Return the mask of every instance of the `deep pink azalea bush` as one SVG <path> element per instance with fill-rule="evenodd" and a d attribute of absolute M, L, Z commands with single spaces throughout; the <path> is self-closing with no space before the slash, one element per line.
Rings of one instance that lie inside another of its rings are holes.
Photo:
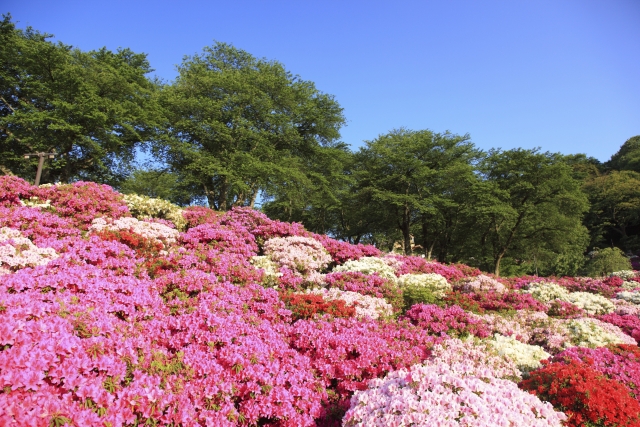
<path fill-rule="evenodd" d="M 332 257 L 333 261 L 336 265 L 340 265 L 349 260 L 357 260 L 363 257 L 378 257 L 382 255 L 381 251 L 373 246 L 359 244 L 355 245 L 350 243 L 333 239 L 325 235 L 313 234 L 312 237 L 322 243 L 322 244 Z"/>
<path fill-rule="evenodd" d="M 399 276 L 406 274 L 423 274 L 434 273 L 439 274 L 444 277 L 450 282 L 454 282 L 463 278 L 464 277 L 464 273 L 454 266 L 448 266 L 435 261 L 428 261 L 421 257 L 394 255 L 389 255 L 389 257 L 395 259 L 400 263 L 396 271 L 396 275 Z"/>
<path fill-rule="evenodd" d="M 0 175 L 0 207 L 21 206 L 21 200 L 28 199 L 33 196 L 35 192 L 37 192 L 38 188 L 30 184 L 26 181 L 16 176 Z"/>
<path fill-rule="evenodd" d="M 619 327 L 623 332 L 632 337 L 636 340 L 636 342 L 640 343 L 640 317 L 631 314 L 621 315 L 614 313 L 609 314 L 597 316 L 597 319 L 611 324 Z"/>
<path fill-rule="evenodd" d="M 109 185 L 102 185 L 91 182 L 84 182 L 80 181 L 72 184 L 62 185 L 56 185 L 39 189 L 39 198 L 43 200 L 49 200 L 53 211 L 61 217 L 71 219 L 79 229 L 85 230 L 89 228 L 93 219 L 104 216 L 113 219 L 117 219 L 124 216 L 130 216 L 129 210 L 121 194 L 117 193 Z"/>
<path fill-rule="evenodd" d="M 411 322 L 424 330 L 429 334 L 452 337 L 457 338 L 472 335 L 482 338 L 489 336 L 492 332 L 484 321 L 478 317 L 470 314 L 458 306 L 451 306 L 443 308 L 436 305 L 420 304 L 415 304 L 407 311 L 405 315 Z"/>
<path fill-rule="evenodd" d="M 24 237 L 31 239 L 35 244 L 44 247 L 53 247 L 57 246 L 59 240 L 65 237 L 79 237 L 81 233 L 71 220 L 63 218 L 39 208 L 16 206 L 9 208 L 0 207 L 0 227 L 9 227 L 20 231 Z"/>

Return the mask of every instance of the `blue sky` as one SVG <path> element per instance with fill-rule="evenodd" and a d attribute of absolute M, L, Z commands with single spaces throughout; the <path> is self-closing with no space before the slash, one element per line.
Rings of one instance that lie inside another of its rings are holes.
<path fill-rule="evenodd" d="M 136 1 L 2 0 L 0 13 L 10 13 L 21 29 L 29 25 L 42 32 L 53 33 L 56 39 L 84 50 L 125 47 L 146 53 L 157 75 L 168 82 L 176 77 L 175 65 L 216 40 L 232 44 L 258 57 L 277 60 L 293 73 L 314 82 L 320 91 L 333 95 L 344 109 L 348 124 L 342 131 L 342 139 L 356 149 L 364 142 L 399 127 L 468 134 L 479 148 L 535 148 L 568 154 L 581 152 L 606 162 L 628 138 L 640 134 L 640 0 L 549 0 L 334 1 L 330 0 L 264 1 Z"/>

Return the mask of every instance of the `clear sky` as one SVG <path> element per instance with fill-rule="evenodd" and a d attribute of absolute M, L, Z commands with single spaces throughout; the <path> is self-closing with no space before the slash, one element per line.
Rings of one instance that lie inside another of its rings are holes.
<path fill-rule="evenodd" d="M 281 62 L 290 72 L 315 83 L 320 91 L 333 95 L 344 109 L 348 124 L 342 131 L 342 139 L 356 149 L 364 142 L 399 127 L 468 134 L 480 149 L 524 147 L 568 154 L 583 153 L 606 162 L 628 138 L 640 134 L 640 0 L 429 0 L 415 1 L 335 0 L 143 1 L 1 0 L 0 13 L 10 13 L 21 29 L 29 25 L 40 31 L 55 34 L 55 39 L 85 50 L 125 47 L 147 54 L 157 76 L 169 82 L 177 76 L 175 65 L 215 41 L 227 42 L 256 56 Z"/>

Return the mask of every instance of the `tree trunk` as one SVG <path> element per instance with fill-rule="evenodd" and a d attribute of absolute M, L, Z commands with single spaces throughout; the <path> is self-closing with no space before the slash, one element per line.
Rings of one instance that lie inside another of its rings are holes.
<path fill-rule="evenodd" d="M 404 249 L 405 255 L 411 255 L 412 253 L 411 241 L 410 228 L 410 208 L 406 203 L 405 205 L 403 214 L 402 231 L 404 242 Z"/>

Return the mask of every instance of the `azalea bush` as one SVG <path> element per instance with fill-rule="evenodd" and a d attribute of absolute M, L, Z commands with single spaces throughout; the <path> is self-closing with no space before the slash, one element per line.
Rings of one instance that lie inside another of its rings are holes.
<path fill-rule="evenodd" d="M 0 425 L 33 426 L 268 426 L 337 427 L 351 425 L 502 425 L 628 425 L 637 423 L 640 303 L 638 278 L 627 271 L 604 278 L 500 278 L 463 265 L 447 265 L 418 257 L 387 254 L 372 246 L 351 244 L 308 232 L 299 224 L 276 221 L 253 209 L 236 207 L 225 213 L 202 207 L 179 208 L 164 201 L 122 195 L 107 186 L 84 182 L 36 187 L 16 177 L 0 177 Z M 576 392 L 574 401 L 559 391 L 560 385 Z M 516 384 L 529 375 L 532 382 Z"/>

